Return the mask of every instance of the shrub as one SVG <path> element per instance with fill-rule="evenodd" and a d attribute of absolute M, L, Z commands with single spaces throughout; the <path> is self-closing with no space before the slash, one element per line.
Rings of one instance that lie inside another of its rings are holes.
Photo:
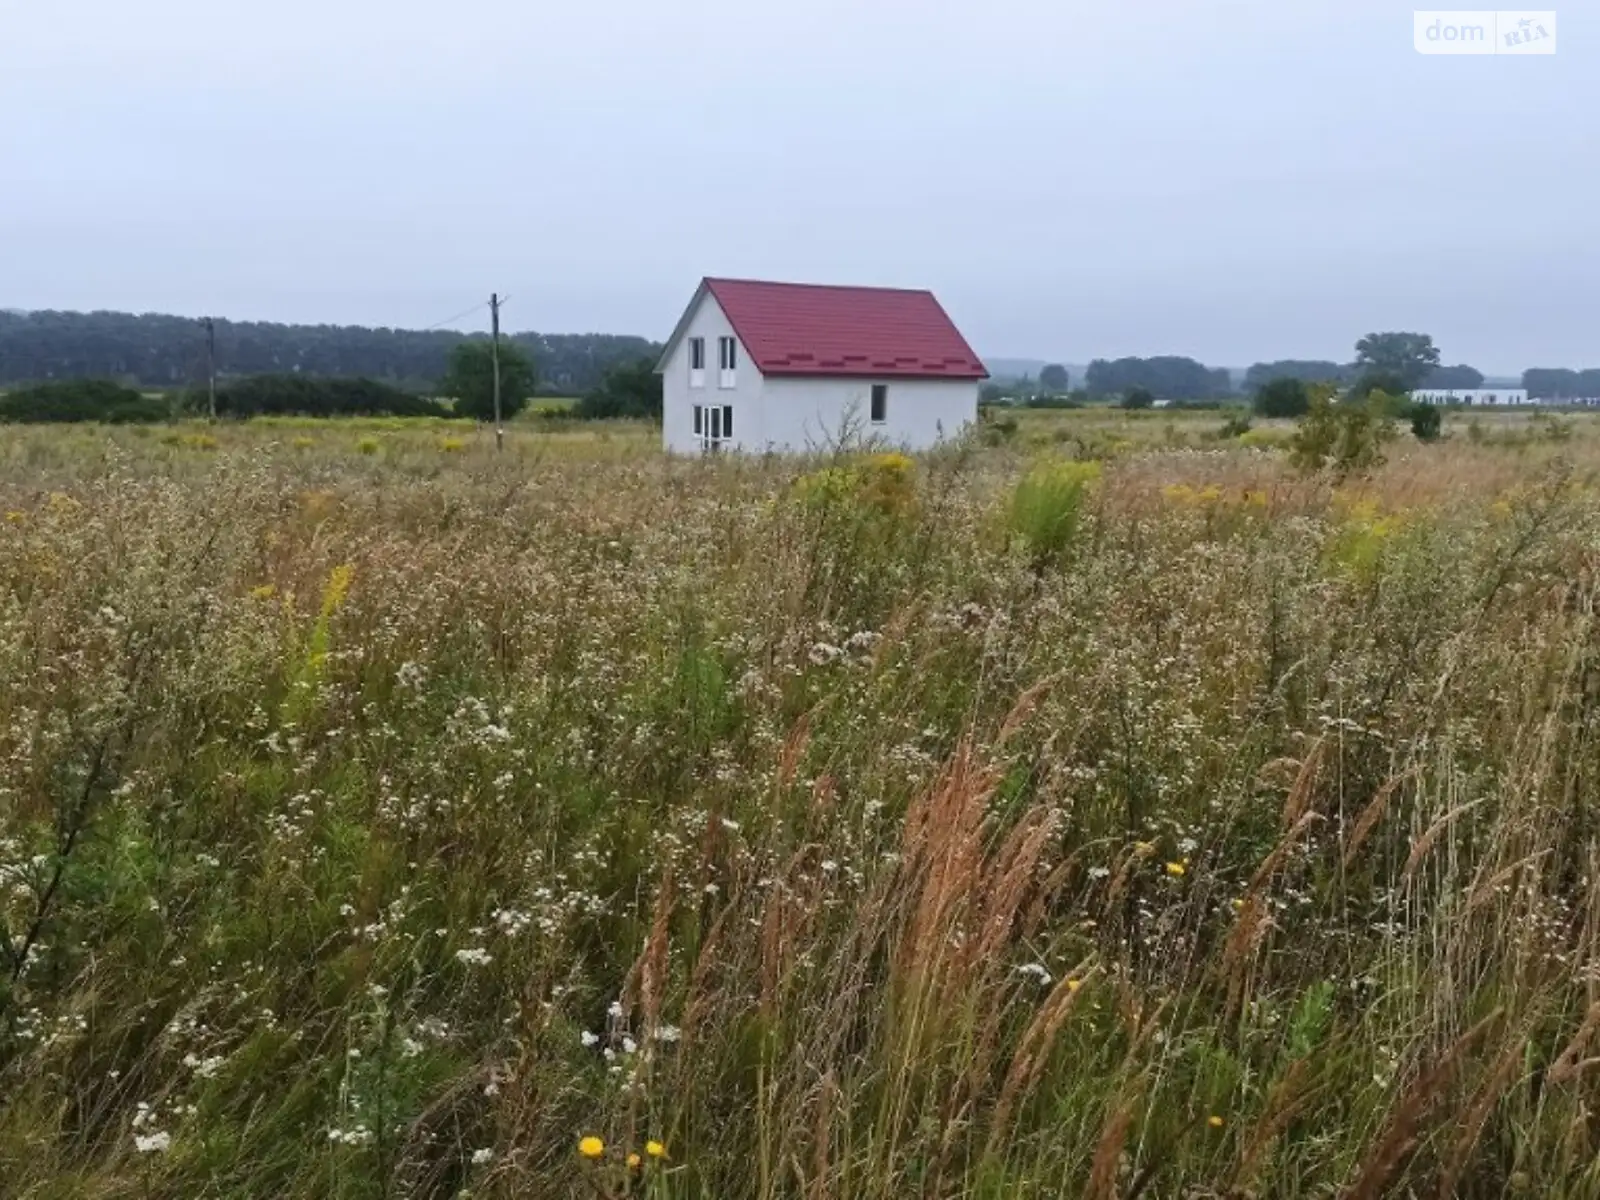
<path fill-rule="evenodd" d="M 1294 434 L 1285 431 L 1265 428 L 1253 428 L 1239 436 L 1238 441 L 1239 445 L 1259 449 L 1272 449 L 1281 448 L 1291 445 Z"/>
<path fill-rule="evenodd" d="M 1239 439 L 1252 430 L 1252 423 L 1248 415 L 1242 412 L 1231 414 L 1218 431 L 1217 437 L 1221 440 Z"/>
<path fill-rule="evenodd" d="M 641 358 L 633 362 L 614 367 L 607 371 L 599 388 L 583 397 L 576 407 L 576 416 L 587 419 L 620 419 L 625 418 L 661 420 L 663 405 L 663 378 L 656 372 L 654 360 Z"/>
<path fill-rule="evenodd" d="M 1412 406 L 1410 417 L 1410 426 L 1413 434 L 1419 441 L 1430 442 L 1438 440 L 1442 431 L 1442 417 L 1437 406 L 1419 403 Z"/>
<path fill-rule="evenodd" d="M 371 437 L 363 437 L 357 441 L 357 451 L 364 456 L 372 456 L 377 454 L 381 446 L 378 439 Z"/>
<path fill-rule="evenodd" d="M 1134 387 L 1123 395 L 1120 406 L 1129 410 L 1139 410 L 1151 408 L 1154 404 L 1155 396 L 1149 389 L 1142 387 Z"/>
<path fill-rule="evenodd" d="M 0 397 L 0 421 L 24 423 L 70 423 L 94 421 L 113 423 L 160 422 L 171 418 L 170 406 L 164 399 L 147 397 L 139 392 L 106 380 L 70 380 L 44 384 L 11 392 Z"/>
<path fill-rule="evenodd" d="M 1015 438 L 1019 428 L 1018 422 L 1014 416 L 993 416 L 993 409 L 984 409 L 982 413 L 982 436 L 984 444 L 992 447 L 1001 445 Z"/>
<path fill-rule="evenodd" d="M 1062 461 L 1042 464 L 1032 469 L 1015 488 L 1009 508 L 1009 524 L 1012 532 L 1023 541 L 1038 568 L 1060 559 L 1070 548 L 1078 533 L 1084 499 L 1101 474 L 1099 462 Z"/>
<path fill-rule="evenodd" d="M 873 455 L 851 464 L 831 467 L 803 476 L 797 483 L 798 494 L 807 506 L 817 510 L 855 508 L 885 516 L 908 514 L 915 506 L 914 465 L 910 458 L 898 451 Z"/>
<path fill-rule="evenodd" d="M 436 401 L 369 379 L 319 379 L 290 375 L 261 375 L 233 382 L 217 390 L 217 414 L 245 418 L 261 415 L 291 415 L 313 417 L 351 416 L 437 417 L 446 415 L 445 408 Z M 208 402 L 204 393 L 190 392 L 185 405 L 192 411 L 203 412 Z"/>
<path fill-rule="evenodd" d="M 1273 418 L 1298 418 L 1308 413 L 1311 402 L 1311 393 L 1306 382 L 1296 378 L 1278 378 L 1267 383 L 1256 393 L 1253 403 L 1256 412 L 1263 416 Z"/>
<path fill-rule="evenodd" d="M 1296 430 L 1291 445 L 1294 465 L 1310 473 L 1330 466 L 1340 474 L 1372 469 L 1384 462 L 1381 446 L 1395 435 L 1380 393 L 1363 403 L 1353 400 L 1335 404 L 1329 388 L 1319 386 L 1314 392 L 1311 408 Z"/>

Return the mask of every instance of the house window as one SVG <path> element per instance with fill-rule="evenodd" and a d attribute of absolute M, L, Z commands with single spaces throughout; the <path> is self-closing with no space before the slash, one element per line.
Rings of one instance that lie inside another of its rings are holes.
<path fill-rule="evenodd" d="M 733 406 L 729 405 L 723 406 L 722 429 L 723 438 L 732 440 L 733 436 Z"/>
<path fill-rule="evenodd" d="M 690 387 L 704 387 L 705 359 L 705 340 L 702 336 L 689 339 L 689 359 Z"/>
<path fill-rule="evenodd" d="M 870 405 L 870 421 L 874 424 L 881 424 L 886 422 L 887 410 L 887 385 L 875 384 L 871 386 Z"/>
<path fill-rule="evenodd" d="M 699 436 L 703 434 L 704 426 L 704 406 L 698 404 L 693 406 L 693 431 L 695 435 Z"/>
<path fill-rule="evenodd" d="M 736 386 L 737 350 L 737 340 L 732 337 L 721 337 L 719 341 L 719 387 L 732 388 Z"/>

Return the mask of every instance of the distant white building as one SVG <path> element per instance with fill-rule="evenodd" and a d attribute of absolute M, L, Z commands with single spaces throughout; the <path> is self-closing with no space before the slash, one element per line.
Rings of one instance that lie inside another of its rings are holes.
<path fill-rule="evenodd" d="M 1484 388 L 1480 389 L 1415 389 L 1411 394 L 1415 401 L 1432 404 L 1456 404 L 1475 407 L 1520 407 L 1538 403 L 1530 399 L 1527 389 Z"/>
<path fill-rule="evenodd" d="M 663 441 L 667 451 L 694 454 L 723 450 L 800 452 L 825 449 L 847 436 L 917 450 L 954 438 L 977 419 L 979 386 L 989 373 L 929 291 L 812 285 L 709 278 L 703 280 L 665 347 L 656 370 L 663 375 Z"/>

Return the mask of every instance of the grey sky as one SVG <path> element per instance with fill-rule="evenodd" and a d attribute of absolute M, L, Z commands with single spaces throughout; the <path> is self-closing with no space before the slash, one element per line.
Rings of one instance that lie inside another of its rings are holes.
<path fill-rule="evenodd" d="M 112 309 L 408 326 L 436 323 L 496 288 L 511 295 L 509 327 L 666 335 L 703 273 L 933 287 L 982 353 L 1082 360 L 1125 354 L 1188 353 L 1217 365 L 1280 357 L 1347 357 L 1357 336 L 1377 328 L 1431 331 L 1447 359 L 1512 373 L 1530 365 L 1600 366 L 1600 3 L 1561 6 L 1555 57 L 1422 57 L 1412 49 L 1412 7 L 1385 0 L 965 0 L 677 0 L 0 0 L 0 306 Z"/>

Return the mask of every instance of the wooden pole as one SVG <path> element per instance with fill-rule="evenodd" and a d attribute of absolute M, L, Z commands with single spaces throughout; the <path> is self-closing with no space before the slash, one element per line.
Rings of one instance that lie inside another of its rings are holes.
<path fill-rule="evenodd" d="M 497 451 L 503 451 L 504 434 L 502 421 L 501 398 L 501 382 L 498 346 L 500 331 L 499 309 L 500 305 L 498 294 L 493 292 L 490 299 L 492 319 L 493 406 L 493 415 L 494 419 Z"/>

